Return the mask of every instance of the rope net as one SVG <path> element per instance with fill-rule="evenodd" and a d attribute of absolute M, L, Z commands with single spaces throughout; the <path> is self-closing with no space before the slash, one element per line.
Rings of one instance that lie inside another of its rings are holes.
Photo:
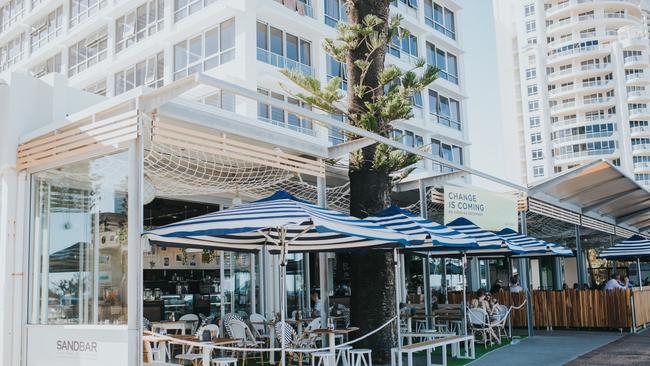
<path fill-rule="evenodd" d="M 227 154 L 212 153 L 194 149 L 190 145 L 181 143 L 177 144 L 158 141 L 154 138 L 146 148 L 144 157 L 145 177 L 145 195 L 149 197 L 156 195 L 166 196 L 213 195 L 228 193 L 242 193 L 260 198 L 267 196 L 279 190 L 285 190 L 300 198 L 315 203 L 317 199 L 317 186 L 302 180 L 299 174 L 281 168 L 273 167 Z M 349 185 L 344 185 L 327 188 L 328 207 L 346 212 L 349 208 Z M 181 136 L 178 142 L 182 142 Z"/>

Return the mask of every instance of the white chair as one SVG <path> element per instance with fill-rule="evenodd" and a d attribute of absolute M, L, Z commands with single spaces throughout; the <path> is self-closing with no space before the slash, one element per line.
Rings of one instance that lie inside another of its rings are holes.
<path fill-rule="evenodd" d="M 277 347 L 281 347 L 283 340 L 286 348 L 314 348 L 315 344 L 303 339 L 299 338 L 296 333 L 292 326 L 285 322 L 277 322 L 275 325 L 275 335 L 278 343 L 276 345 Z M 299 364 L 302 364 L 303 353 L 299 352 L 298 355 L 299 360 Z M 289 353 L 288 356 L 293 357 L 294 353 Z"/>
<path fill-rule="evenodd" d="M 469 324 L 470 329 L 475 336 L 480 335 L 483 342 L 486 348 L 488 343 L 493 344 L 493 337 L 497 337 L 492 326 L 489 321 L 489 318 L 487 313 L 484 309 L 480 308 L 472 308 L 467 310 L 467 320 Z"/>
<path fill-rule="evenodd" d="M 348 345 L 349 346 L 344 346 L 336 347 L 335 352 L 336 350 L 336 356 L 335 360 L 334 365 L 338 366 L 340 364 L 343 366 L 351 366 L 350 355 L 350 351 L 353 350 L 353 347 Z"/>
<path fill-rule="evenodd" d="M 243 318 L 239 315 L 235 313 L 228 313 L 224 315 L 223 321 L 223 325 L 226 332 L 226 336 L 232 338 L 233 338 L 230 326 L 231 320 L 235 320 L 243 322 Z"/>
<path fill-rule="evenodd" d="M 195 333 L 200 321 L 198 316 L 194 314 L 188 314 L 181 316 L 178 321 L 192 322 L 192 327 L 190 333 L 190 334 L 194 334 Z"/>
<path fill-rule="evenodd" d="M 314 366 L 327 366 L 334 365 L 335 356 L 334 353 L 330 352 L 322 351 L 324 352 L 316 352 L 312 353 L 312 360 L 311 365 Z"/>
<path fill-rule="evenodd" d="M 214 366 L 237 366 L 237 359 L 232 357 L 219 357 L 221 358 L 216 358 L 211 361 Z"/>
<path fill-rule="evenodd" d="M 372 350 L 368 349 L 354 349 L 350 351 L 351 366 L 372 366 Z"/>
<path fill-rule="evenodd" d="M 248 348 L 254 349 L 259 347 L 264 343 L 256 340 L 249 327 L 242 321 L 232 319 L 230 322 L 230 327 L 232 334 L 232 338 L 239 340 L 238 347 L 247 349 Z M 245 366 L 246 365 L 247 355 L 246 351 L 242 351 L 243 361 L 242 365 Z M 260 357 L 260 363 L 264 364 L 263 363 L 263 352 L 257 352 Z"/>
<path fill-rule="evenodd" d="M 257 339 L 267 341 L 270 337 L 268 333 L 266 325 L 267 321 L 265 317 L 260 314 L 254 313 L 250 315 L 249 320 L 251 324 L 251 329 L 256 338 Z"/>
<path fill-rule="evenodd" d="M 508 320 L 510 313 L 509 308 L 502 304 L 498 304 L 500 305 L 496 305 L 496 315 L 493 323 L 493 327 L 497 329 L 498 335 L 501 339 L 502 334 L 511 339 L 511 336 L 506 328 L 506 324 Z"/>

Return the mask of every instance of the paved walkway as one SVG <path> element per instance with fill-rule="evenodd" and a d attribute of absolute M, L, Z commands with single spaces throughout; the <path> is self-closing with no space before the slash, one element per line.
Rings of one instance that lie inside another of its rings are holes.
<path fill-rule="evenodd" d="M 650 331 L 645 331 L 641 333 L 629 335 L 583 355 L 568 363 L 567 366 L 581 366 L 585 365 L 596 366 L 615 366 L 622 365 L 627 366 L 646 365 L 650 365 Z"/>
<path fill-rule="evenodd" d="M 617 340 L 627 334 L 616 332 L 596 332 L 556 330 L 551 332 L 537 330 L 534 337 L 521 340 L 518 344 L 514 344 L 503 347 L 487 354 L 468 365 L 477 366 L 490 366 L 494 365 L 505 366 L 518 366 L 525 365 L 530 366 L 541 365 L 548 366 L 563 365 L 579 356 Z"/>

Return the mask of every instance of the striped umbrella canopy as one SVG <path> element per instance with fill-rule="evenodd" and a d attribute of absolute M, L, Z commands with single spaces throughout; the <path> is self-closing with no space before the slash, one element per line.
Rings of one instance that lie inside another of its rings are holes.
<path fill-rule="evenodd" d="M 476 240 L 479 246 L 478 248 L 466 251 L 467 256 L 494 255 L 519 254 L 524 254 L 526 251 L 519 246 L 510 242 L 504 238 L 490 231 L 481 228 L 469 220 L 463 217 L 460 217 L 447 224 L 447 226 Z"/>
<path fill-rule="evenodd" d="M 451 228 L 423 218 L 397 206 L 393 205 L 373 216 L 365 219 L 374 223 L 407 235 L 411 238 L 412 245 L 406 248 L 412 250 L 447 249 L 466 250 L 480 247 L 476 240 Z"/>
<path fill-rule="evenodd" d="M 650 258 L 650 240 L 639 235 L 634 235 L 629 238 L 608 248 L 601 251 L 600 256 L 602 258 L 616 260 L 616 259 L 627 260 L 638 258 Z"/>
<path fill-rule="evenodd" d="M 170 246 L 229 250 L 238 251 L 257 251 L 266 245 L 271 252 L 304 252 L 335 251 L 408 245 L 408 236 L 366 220 L 359 219 L 339 212 L 323 208 L 300 199 L 284 191 L 278 191 L 270 197 L 251 203 L 241 205 L 228 209 L 192 218 L 147 231 L 142 235 L 153 244 Z"/>
<path fill-rule="evenodd" d="M 519 246 L 525 250 L 525 253 L 517 256 L 521 257 L 553 256 L 573 256 L 573 252 L 569 248 L 532 237 L 521 234 L 509 228 L 505 228 L 495 234 L 505 239 L 511 243 Z"/>

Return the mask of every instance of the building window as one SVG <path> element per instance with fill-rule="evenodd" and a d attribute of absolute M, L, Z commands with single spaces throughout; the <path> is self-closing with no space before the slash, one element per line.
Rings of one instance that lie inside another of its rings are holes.
<path fill-rule="evenodd" d="M 543 153 L 541 149 L 534 149 L 536 150 L 532 150 L 532 159 L 533 161 L 542 160 L 543 158 Z"/>
<path fill-rule="evenodd" d="M 219 0 L 174 0 L 174 21 L 177 22 L 186 17 L 197 12 L 205 7 L 214 3 Z"/>
<path fill-rule="evenodd" d="M 324 0 L 324 10 L 325 24 L 326 24 L 332 27 L 337 27 L 338 22 L 347 22 L 347 14 L 345 6 L 345 0 Z"/>
<path fill-rule="evenodd" d="M 235 19 L 229 19 L 221 23 L 217 26 L 205 32 L 174 45 L 174 80 L 196 73 L 210 70 L 235 58 Z"/>
<path fill-rule="evenodd" d="M 539 100 L 530 100 L 532 101 L 528 101 L 528 111 L 530 112 L 534 112 L 539 110 Z"/>
<path fill-rule="evenodd" d="M 340 62 L 335 59 L 331 55 L 327 54 L 326 56 L 327 76 L 328 81 L 335 77 L 339 77 L 341 80 L 340 88 L 343 90 L 347 90 L 347 65 Z"/>
<path fill-rule="evenodd" d="M 429 102 L 430 114 L 434 116 L 438 123 L 461 131 L 460 108 L 460 102 L 454 99 L 441 95 L 437 92 L 429 89 Z"/>
<path fill-rule="evenodd" d="M 258 102 L 258 119 L 265 122 L 306 134 L 310 135 L 314 135 L 312 121 L 284 110 L 280 108 L 271 106 L 265 103 Z M 311 108 L 306 104 L 297 99 L 274 91 L 258 88 L 258 92 L 262 95 L 304 108 L 308 110 Z"/>
<path fill-rule="evenodd" d="M 33 76 L 37 78 L 56 72 L 57 73 L 61 73 L 61 52 L 55 55 L 40 63 L 33 67 L 30 71 Z"/>
<path fill-rule="evenodd" d="M 425 23 L 439 32 L 452 39 L 456 39 L 455 28 L 455 16 L 453 11 L 436 3 L 431 0 L 425 0 L 424 5 L 424 9 Z"/>
<path fill-rule="evenodd" d="M 541 133 L 537 132 L 538 133 L 533 133 L 530 135 L 531 139 L 531 144 L 538 144 L 542 142 L 542 138 Z"/>
<path fill-rule="evenodd" d="M 108 155 L 58 167 L 33 174 L 31 181 L 31 234 L 30 247 L 33 252 L 42 254 L 35 256 L 30 268 L 33 274 L 30 282 L 32 297 L 30 301 L 30 324 L 110 324 L 114 325 L 127 324 L 128 291 L 125 280 L 128 272 L 127 250 L 128 246 L 128 198 L 129 162 L 128 153 L 123 151 L 112 155 Z M 102 290 L 96 289 L 97 284 L 101 285 Z"/>
<path fill-rule="evenodd" d="M 388 48 L 389 53 L 394 56 L 399 58 L 402 54 L 402 52 L 406 54 L 414 57 L 418 57 L 417 37 L 411 34 L 410 31 L 400 28 L 397 33 L 393 38 Z"/>
<path fill-rule="evenodd" d="M 346 132 L 335 127 L 329 126 L 328 130 L 328 139 L 331 144 L 335 145 L 346 142 L 348 139 Z M 338 114 L 331 114 L 330 117 L 341 122 L 346 122 L 345 116 Z"/>
<path fill-rule="evenodd" d="M 164 66 L 164 56 L 163 52 L 159 52 L 159 53 L 118 72 L 114 75 L 115 85 L 114 95 L 118 95 L 137 87 L 145 85 L 149 87 L 156 88 L 163 86 Z"/>
<path fill-rule="evenodd" d="M 4 71 L 6 70 L 20 61 L 21 61 L 25 53 L 26 43 L 26 39 L 25 33 L 21 33 L 21 34 L 14 38 L 4 45 L 0 47 L 0 71 Z"/>
<path fill-rule="evenodd" d="M 540 118 L 539 116 L 532 116 L 534 117 L 529 117 L 529 124 L 530 128 L 535 128 L 540 127 L 541 123 Z"/>
<path fill-rule="evenodd" d="M 524 8 L 524 12 L 526 17 L 531 16 L 535 14 L 535 4 L 526 4 Z"/>
<path fill-rule="evenodd" d="M 314 71 L 311 65 L 311 42 L 265 23 L 257 21 L 257 59 L 262 62 L 267 63 L 280 68 L 285 68 L 296 71 L 310 76 L 314 76 Z"/>
<path fill-rule="evenodd" d="M 531 37 L 527 39 L 527 44 L 529 45 L 533 45 L 537 44 L 537 37 Z"/>
<path fill-rule="evenodd" d="M 233 112 L 235 112 L 236 108 L 236 95 L 232 93 L 222 90 L 220 90 L 215 93 L 210 94 L 199 98 L 199 102 L 222 109 Z"/>
<path fill-rule="evenodd" d="M 99 95 L 106 96 L 107 86 L 106 78 L 101 80 L 93 83 L 85 87 L 83 90 L 91 93 Z"/>
<path fill-rule="evenodd" d="M 438 72 L 438 76 L 451 82 L 454 84 L 459 84 L 457 60 L 457 57 L 451 53 L 445 51 L 428 42 L 427 43 L 427 61 L 430 65 L 437 66 L 440 71 Z"/>
<path fill-rule="evenodd" d="M 560 166 L 555 166 L 554 169 L 554 173 L 561 173 L 562 171 L 562 167 Z"/>
<path fill-rule="evenodd" d="M 538 86 L 535 84 L 531 85 L 528 85 L 527 88 L 527 92 L 528 96 L 534 96 L 538 94 Z"/>
<path fill-rule="evenodd" d="M 533 169 L 533 176 L 537 178 L 538 177 L 543 177 L 544 175 L 544 167 L 542 166 L 534 166 Z"/>
<path fill-rule="evenodd" d="M 78 42 L 69 48 L 68 53 L 68 72 L 69 76 L 73 76 L 106 59 L 107 53 L 107 29 L 105 28 L 92 34 Z"/>
<path fill-rule="evenodd" d="M 526 79 L 529 80 L 535 79 L 537 75 L 536 70 L 536 68 L 530 68 L 525 70 L 526 75 Z"/>
<path fill-rule="evenodd" d="M 24 14 L 25 9 L 24 4 L 24 0 L 9 0 L 5 5 L 0 7 L 0 33 L 8 29 L 16 23 Z"/>
<path fill-rule="evenodd" d="M 418 5 L 418 3 L 417 5 L 418 0 L 391 0 L 390 3 L 392 5 L 397 7 L 398 6 L 398 2 L 400 2 L 412 8 L 417 9 Z"/>
<path fill-rule="evenodd" d="M 31 53 L 37 50 L 61 34 L 63 29 L 63 7 L 61 6 L 56 9 L 32 25 L 32 30 L 30 35 L 31 45 Z"/>
<path fill-rule="evenodd" d="M 431 152 L 434 156 L 438 156 L 448 161 L 455 163 L 459 165 L 463 165 L 463 148 L 459 146 L 448 144 L 436 139 L 431 139 Z M 434 171 L 442 173 L 451 172 L 453 169 L 449 167 L 438 164 L 434 162 L 433 165 Z"/>
<path fill-rule="evenodd" d="M 531 33 L 536 31 L 536 24 L 535 20 L 530 20 L 532 21 L 527 21 L 525 25 L 526 27 L 526 31 L 527 33 Z"/>
<path fill-rule="evenodd" d="M 103 8 L 107 5 L 107 0 L 70 0 L 70 29 L 87 19 L 98 14 L 99 10 Z"/>
<path fill-rule="evenodd" d="M 116 34 L 115 45 L 117 53 L 142 40 L 154 34 L 163 29 L 164 23 L 164 0 L 151 0 L 123 16 L 119 17 L 116 21 Z"/>

